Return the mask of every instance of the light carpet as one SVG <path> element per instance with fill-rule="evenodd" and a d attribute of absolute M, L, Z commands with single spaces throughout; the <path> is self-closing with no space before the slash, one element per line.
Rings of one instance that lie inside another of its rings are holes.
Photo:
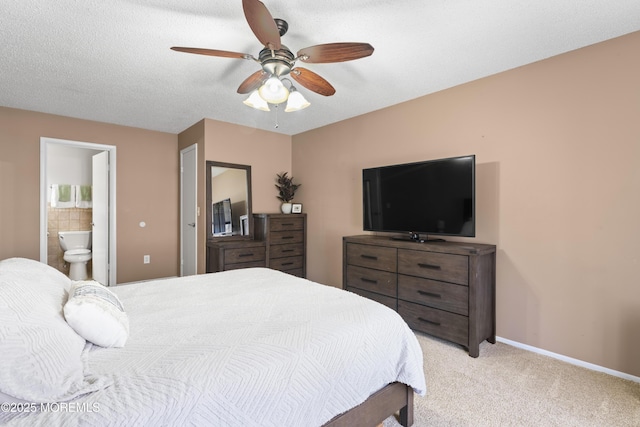
<path fill-rule="evenodd" d="M 414 400 L 414 427 L 463 426 L 556 426 L 568 427 L 640 426 L 640 384 L 603 373 L 594 371 L 502 343 L 491 344 L 485 341 L 480 346 L 480 357 L 472 359 L 462 347 L 425 335 L 416 333 L 424 354 L 424 367 L 427 384 L 427 395 L 423 397 L 416 396 Z M 393 416 L 384 421 L 384 427 L 395 427 L 400 425 Z"/>

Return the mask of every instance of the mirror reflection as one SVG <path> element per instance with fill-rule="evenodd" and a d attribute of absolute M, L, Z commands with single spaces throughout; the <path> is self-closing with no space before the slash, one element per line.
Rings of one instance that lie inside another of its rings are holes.
<path fill-rule="evenodd" d="M 251 234 L 251 186 L 250 166 L 207 161 L 207 237 L 211 239 L 236 237 L 237 238 L 249 238 Z"/>

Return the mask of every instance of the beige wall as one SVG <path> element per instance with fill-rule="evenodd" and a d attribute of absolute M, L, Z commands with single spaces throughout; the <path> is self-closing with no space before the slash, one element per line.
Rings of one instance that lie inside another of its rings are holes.
<path fill-rule="evenodd" d="M 302 184 L 298 197 L 308 213 L 308 274 L 311 279 L 341 287 L 341 239 L 343 235 L 362 234 L 361 169 L 366 167 L 468 154 L 477 154 L 477 236 L 473 241 L 497 244 L 497 331 L 499 336 L 636 376 L 640 375 L 640 296 L 638 276 L 640 242 L 640 32 L 582 49 L 293 137 L 293 172 Z"/>
<path fill-rule="evenodd" d="M 177 135 L 20 110 L 0 107 L 0 259 L 16 256 L 39 259 L 39 197 L 40 189 L 39 180 L 40 136 L 117 146 L 117 283 L 177 275 L 178 261 L 178 152 Z M 145 265 L 142 261 L 145 254 L 151 255 L 151 263 Z M 146 222 L 146 228 L 138 227 L 141 220 Z"/>
<path fill-rule="evenodd" d="M 291 137 L 266 131 L 209 119 L 204 119 L 179 134 L 179 145 L 181 149 L 198 142 L 198 183 L 205 183 L 205 160 L 247 165 L 251 165 L 252 187 L 252 209 L 254 213 L 275 212 L 279 211 L 280 202 L 276 198 L 277 192 L 274 186 L 276 173 L 291 170 Z M 198 233 L 198 273 L 205 273 L 206 234 Z M 198 203 L 201 213 L 198 224 L 199 230 L 205 230 L 205 185 L 198 189 Z"/>
<path fill-rule="evenodd" d="M 206 119 L 205 124 L 205 154 L 206 160 L 251 165 L 252 181 L 252 208 L 254 213 L 265 212 L 278 212 L 280 204 L 276 197 L 277 191 L 274 186 L 276 174 L 283 171 L 290 171 L 292 167 L 291 142 L 291 137 L 262 130 Z"/>

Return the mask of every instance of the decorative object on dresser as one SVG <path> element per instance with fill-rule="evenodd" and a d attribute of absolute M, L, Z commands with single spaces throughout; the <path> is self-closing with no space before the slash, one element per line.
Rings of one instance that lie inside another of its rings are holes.
<path fill-rule="evenodd" d="M 283 172 L 276 175 L 276 183 L 275 185 L 278 190 L 278 194 L 276 197 L 282 202 L 281 209 L 282 213 L 289 214 L 292 210 L 292 205 L 291 203 L 294 197 L 297 190 L 302 184 L 293 184 L 293 176 L 289 177 L 287 172 Z"/>
<path fill-rule="evenodd" d="M 285 214 L 254 214 L 254 239 L 264 241 L 266 248 L 266 267 L 292 274 L 301 277 L 306 277 L 306 214 L 291 215 Z"/>
<path fill-rule="evenodd" d="M 265 242 L 254 240 L 220 240 L 218 241 L 208 241 L 207 245 L 206 272 L 208 273 L 252 267 L 266 267 L 266 259 Z"/>
<path fill-rule="evenodd" d="M 293 203 L 292 206 L 292 213 L 297 214 L 302 213 L 302 204 L 300 203 Z"/>
<path fill-rule="evenodd" d="M 423 243 L 397 240 L 384 236 L 363 235 L 343 237 L 343 288 L 383 304 L 398 311 L 412 329 L 432 335 L 465 346 L 472 357 L 479 357 L 479 344 L 486 339 L 495 344 L 496 313 L 495 309 L 496 245 L 460 242 Z"/>

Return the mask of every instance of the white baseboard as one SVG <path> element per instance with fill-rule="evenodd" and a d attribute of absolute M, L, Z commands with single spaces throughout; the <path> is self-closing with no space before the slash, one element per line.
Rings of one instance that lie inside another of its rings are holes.
<path fill-rule="evenodd" d="M 496 337 L 496 340 L 514 347 L 519 348 L 547 356 L 578 366 L 592 370 L 605 373 L 610 375 L 635 382 L 640 384 L 640 377 L 635 376 L 625 373 L 607 368 L 552 352 L 528 345 L 500 337 Z"/>

